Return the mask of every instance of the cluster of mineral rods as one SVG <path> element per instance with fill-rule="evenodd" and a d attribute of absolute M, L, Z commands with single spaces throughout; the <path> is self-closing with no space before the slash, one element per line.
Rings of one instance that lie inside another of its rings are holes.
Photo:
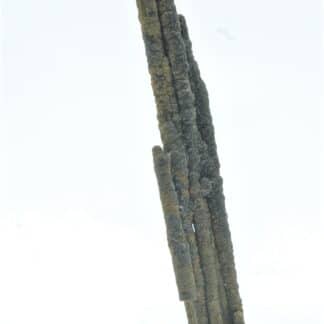
<path fill-rule="evenodd" d="M 167 234 L 180 300 L 184 301 L 189 324 L 244 324 L 242 305 L 239 293 L 233 253 L 233 249 L 225 205 L 222 180 L 219 172 L 220 166 L 216 148 L 214 132 L 206 87 L 200 76 L 199 68 L 193 56 L 192 47 L 184 17 L 177 14 L 173 0 L 137 0 L 137 3 L 153 90 L 157 108 L 157 113 L 163 148 L 157 146 L 153 148 L 154 163 L 167 230 Z"/>

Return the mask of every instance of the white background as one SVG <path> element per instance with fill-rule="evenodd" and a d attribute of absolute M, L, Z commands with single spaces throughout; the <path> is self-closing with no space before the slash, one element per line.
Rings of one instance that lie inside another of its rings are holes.
<path fill-rule="evenodd" d="M 135 2 L 130 0 L 3 0 L 1 16 L 2 37 L 0 135 L 0 324 L 100 324 L 104 323 L 167 324 L 186 324 L 184 309 L 178 300 L 151 157 L 151 146 L 160 143 L 154 105 Z M 320 249 L 319 125 L 321 52 L 320 35 L 321 5 L 317 0 L 245 0 L 209 1 L 177 0 L 178 11 L 186 15 L 196 56 L 209 91 L 221 164 L 240 287 L 247 324 L 319 324 L 322 317 L 320 284 L 322 275 L 323 253 Z"/>

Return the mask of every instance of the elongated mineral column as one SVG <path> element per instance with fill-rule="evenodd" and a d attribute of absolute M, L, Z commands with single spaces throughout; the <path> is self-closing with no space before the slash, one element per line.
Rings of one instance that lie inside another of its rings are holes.
<path fill-rule="evenodd" d="M 217 153 L 207 91 L 201 78 L 198 66 L 193 56 L 191 43 L 184 17 L 177 14 L 173 0 L 137 0 L 139 12 L 152 86 L 157 106 L 157 113 L 163 148 L 157 147 L 153 149 L 154 163 L 160 191 L 160 196 L 167 228 L 167 233 L 180 300 L 184 300 L 189 324 L 244 324 L 241 300 L 239 294 L 234 261 L 231 237 L 228 224 Z"/>

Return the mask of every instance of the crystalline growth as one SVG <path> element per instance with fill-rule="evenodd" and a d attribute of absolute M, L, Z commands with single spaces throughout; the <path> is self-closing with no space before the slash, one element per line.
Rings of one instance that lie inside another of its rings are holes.
<path fill-rule="evenodd" d="M 163 147 L 153 147 L 154 163 L 167 230 L 168 242 L 171 253 L 180 300 L 184 301 L 189 324 L 244 324 L 242 305 L 239 294 L 230 233 L 225 206 L 222 181 L 219 171 L 220 167 L 216 147 L 207 91 L 204 83 L 201 78 L 198 66 L 193 56 L 192 47 L 184 17 L 177 14 L 173 0 L 137 0 L 140 21 L 142 29 L 151 81 L 157 108 L 157 114 Z"/>

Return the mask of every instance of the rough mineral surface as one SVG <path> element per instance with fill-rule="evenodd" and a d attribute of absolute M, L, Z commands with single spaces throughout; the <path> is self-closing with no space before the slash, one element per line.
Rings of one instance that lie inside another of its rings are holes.
<path fill-rule="evenodd" d="M 180 300 L 184 301 L 189 324 L 244 324 L 242 305 L 238 289 L 231 238 L 228 223 L 223 192 L 222 179 L 219 172 L 220 167 L 216 147 L 207 91 L 204 83 L 201 78 L 198 66 L 193 56 L 191 43 L 184 17 L 177 14 L 173 0 L 137 0 L 140 21 L 142 29 L 152 86 L 156 102 L 159 125 L 163 147 L 153 147 L 154 163 L 167 230 L 168 242 L 171 253 Z"/>

